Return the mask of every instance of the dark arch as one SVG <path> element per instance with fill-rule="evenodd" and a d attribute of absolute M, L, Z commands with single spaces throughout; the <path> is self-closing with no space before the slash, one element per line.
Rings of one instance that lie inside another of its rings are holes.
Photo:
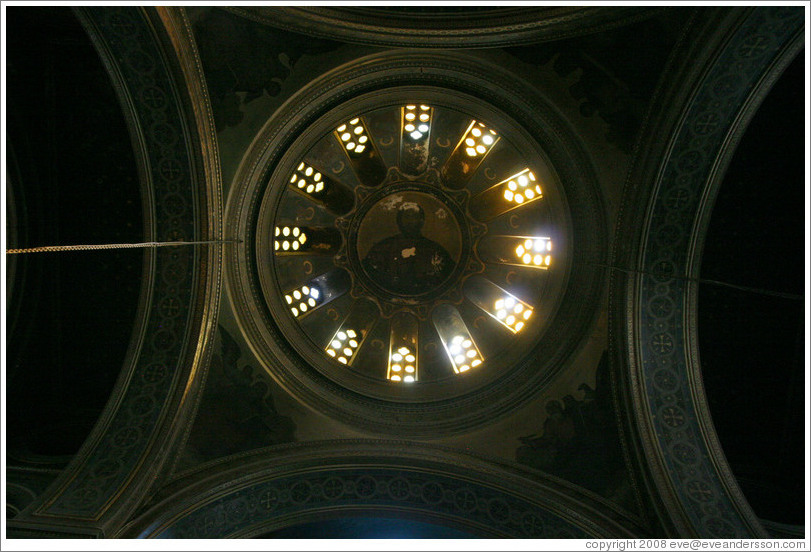
<path fill-rule="evenodd" d="M 660 90 L 649 112 L 657 115 L 648 121 L 638 144 L 643 145 L 626 187 L 613 265 L 632 268 L 633 274 L 614 272 L 611 293 L 616 299 L 612 314 L 611 337 L 616 350 L 624 353 L 617 365 L 628 368 L 620 373 L 629 424 L 639 443 L 638 455 L 649 468 L 649 476 L 658 489 L 660 516 L 675 534 L 714 538 L 766 537 L 766 533 L 743 496 L 724 457 L 713 428 L 701 380 L 696 331 L 696 305 L 698 284 L 686 279 L 698 277 L 698 261 L 713 198 L 742 130 L 780 73 L 802 46 L 803 9 L 772 7 L 720 13 L 707 18 L 708 26 L 693 29 L 676 57 L 674 70 L 682 72 L 675 89 Z M 702 44 L 703 52 L 691 51 L 689 44 Z M 670 143 L 655 143 L 662 136 L 672 136 Z"/>
<path fill-rule="evenodd" d="M 439 447 L 407 442 L 361 440 L 324 442 L 275 448 L 233 457 L 171 483 L 165 496 L 117 535 L 126 538 L 212 538 L 250 536 L 315 520 L 381 511 L 393 518 L 421 520 L 491 537 L 554 538 L 625 537 L 638 530 L 628 519 L 611 518 L 601 500 L 586 492 L 550 477 L 538 482 L 537 473 L 530 479 L 520 468 Z"/>
<path fill-rule="evenodd" d="M 94 428 L 75 457 L 48 489 L 8 525 L 18 535 L 40 531 L 43 525 L 62 528 L 66 534 L 101 535 L 127 518 L 170 462 L 194 412 L 203 379 L 219 300 L 220 248 L 198 245 L 150 249 L 144 253 L 141 299 L 126 358 L 111 396 Z M 167 27 L 172 25 L 171 16 L 164 23 L 159 9 L 127 7 L 76 8 L 75 12 L 91 38 L 111 78 L 127 122 L 143 192 L 145 239 L 149 241 L 199 241 L 219 238 L 222 206 L 218 169 L 214 168 L 216 144 L 207 130 L 214 126 L 205 94 L 190 84 L 192 63 L 181 55 L 195 56 L 194 52 L 173 50 Z M 186 146 L 198 143 L 199 150 Z"/>

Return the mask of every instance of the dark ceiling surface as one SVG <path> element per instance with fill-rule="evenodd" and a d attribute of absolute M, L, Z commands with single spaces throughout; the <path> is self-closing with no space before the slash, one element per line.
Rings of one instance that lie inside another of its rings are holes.
<path fill-rule="evenodd" d="M 144 235 L 140 187 L 130 137 L 121 108 L 106 70 L 83 28 L 68 8 L 10 8 L 7 41 L 8 67 L 8 125 L 9 149 L 18 172 L 9 174 L 8 188 L 12 192 L 18 221 L 14 239 L 6 241 L 9 248 L 63 245 L 141 242 Z M 139 294 L 143 254 L 139 249 L 30 254 L 15 259 L 20 277 L 10 301 L 6 374 L 8 387 L 8 446 L 11 455 L 20 452 L 57 456 L 76 453 L 101 412 L 117 378 L 132 334 Z"/>
<path fill-rule="evenodd" d="M 703 378 L 714 423 L 729 462 L 751 504 L 762 518 L 801 525 L 805 490 L 796 483 L 804 478 L 803 453 L 806 434 L 803 428 L 804 374 L 804 240 L 805 214 L 803 162 L 807 152 L 804 146 L 803 101 L 804 58 L 801 51 L 772 89 L 747 128 L 728 169 L 714 207 L 702 259 L 701 278 L 741 286 L 736 288 L 707 283 L 700 286 L 698 327 Z"/>
<path fill-rule="evenodd" d="M 748 288 L 701 284 L 698 326 L 704 384 L 715 427 L 735 476 L 759 518 L 797 526 L 803 522 L 804 434 L 803 344 L 807 313 L 803 313 L 803 158 L 803 53 L 784 73 L 751 122 L 728 169 L 715 204 L 702 258 L 701 277 Z M 110 79 L 88 37 L 69 8 L 9 8 L 7 12 L 9 197 L 18 223 L 7 231 L 7 247 L 143 241 L 141 194 L 130 135 Z M 143 254 L 138 250 L 25 255 L 10 270 L 6 360 L 8 465 L 29 465 L 37 458 L 62 466 L 82 445 L 110 395 L 128 348 L 140 292 Z M 664 9 L 644 20 L 614 29 L 563 40 L 487 50 L 476 55 L 499 60 L 529 80 L 545 78 L 543 92 L 556 99 L 588 145 L 602 152 L 601 177 L 619 189 L 648 106 L 672 50 L 693 8 Z M 495 426 L 439 443 L 502 459 L 567 481 L 610 501 L 612 507 L 639 517 L 640 507 L 628 450 L 622 448 L 609 375 L 604 304 L 586 344 L 566 372 L 531 404 Z M 333 68 L 379 49 L 278 30 L 218 8 L 188 8 L 213 108 L 225 188 L 261 124 L 304 83 Z M 325 439 L 371 437 L 307 409 L 288 395 L 252 355 L 224 299 L 204 393 L 176 472 L 181 475 L 229 456 L 266 447 Z M 400 525 L 376 517 L 302 524 L 263 534 L 262 538 L 424 537 L 465 538 L 468 533 L 417 522 Z M 615 215 L 618 192 L 606 191 L 611 216 Z"/>
<path fill-rule="evenodd" d="M 566 382 L 467 447 L 485 454 L 499 456 L 562 477 L 606 497 L 630 511 L 637 508 L 616 427 L 607 374 L 605 332 L 599 328 L 595 330 L 593 350 L 571 370 Z M 223 10 L 202 8 L 189 11 L 212 101 L 221 143 L 249 145 L 256 124 L 272 114 L 295 90 L 296 86 L 350 59 L 373 53 L 378 49 L 310 38 L 290 32 L 274 29 Z M 668 53 L 688 13 L 684 10 L 664 10 L 660 17 L 601 34 L 563 41 L 492 51 L 516 72 L 527 74 L 542 67 L 556 75 L 559 91 L 566 95 L 583 120 L 601 119 L 609 128 L 589 138 L 613 150 L 618 164 L 629 149 Z M 239 331 L 225 321 L 220 327 L 211 376 L 180 469 L 189 470 L 196 462 L 209 461 L 221 454 L 250 450 L 266 439 L 273 444 L 358 435 L 347 428 L 300 416 L 272 381 L 268 381 L 238 335 Z M 245 149 L 237 149 L 234 159 L 223 153 L 223 174 L 233 171 Z M 246 408 L 245 397 L 261 406 L 250 411 Z M 215 422 L 213 412 L 227 413 Z M 612 48 L 622 52 L 623 56 L 611 56 Z M 229 372 L 227 366 L 239 366 L 237 372 Z M 231 431 L 223 432 L 225 419 Z M 634 59 L 631 52 L 645 52 Z"/>

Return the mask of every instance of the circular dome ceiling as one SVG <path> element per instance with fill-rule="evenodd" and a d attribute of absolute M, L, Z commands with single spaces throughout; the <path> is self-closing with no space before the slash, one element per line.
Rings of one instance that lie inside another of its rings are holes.
<path fill-rule="evenodd" d="M 336 95 L 327 110 L 314 101 L 302 114 L 282 113 L 269 122 L 246 175 L 233 197 L 229 217 L 231 228 L 246 236 L 231 264 L 238 319 L 252 346 L 271 374 L 284 386 L 315 408 L 332 410 L 351 422 L 376 429 L 420 434 L 466 426 L 481 417 L 480 409 L 507 409 L 507 401 L 519 401 L 529 393 L 518 385 L 549 380 L 567 346 L 577 341 L 577 335 L 556 336 L 573 321 L 559 314 L 570 307 L 576 229 L 565 191 L 567 184 L 547 151 L 513 116 L 481 96 L 433 82 L 401 83 L 389 69 L 387 87 Z M 476 411 L 465 410 L 483 400 Z M 300 108 L 291 101 L 287 110 Z"/>

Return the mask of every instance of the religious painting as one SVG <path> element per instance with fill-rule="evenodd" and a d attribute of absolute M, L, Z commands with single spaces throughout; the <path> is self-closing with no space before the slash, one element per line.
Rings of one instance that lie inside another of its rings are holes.
<path fill-rule="evenodd" d="M 434 289 L 443 283 L 453 271 L 461 255 L 461 240 L 458 222 L 448 208 L 440 201 L 426 193 L 410 191 L 386 197 L 371 208 L 360 227 L 358 234 L 358 253 L 363 269 L 373 281 L 391 293 L 402 295 L 418 295 Z"/>

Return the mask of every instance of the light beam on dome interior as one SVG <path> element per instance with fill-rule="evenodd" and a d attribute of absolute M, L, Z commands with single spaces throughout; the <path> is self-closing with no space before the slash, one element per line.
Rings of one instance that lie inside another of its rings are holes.
<path fill-rule="evenodd" d="M 351 190 L 343 184 L 328 177 L 314 167 L 301 160 L 287 182 L 293 189 L 325 207 L 330 212 L 340 215 L 347 213 L 354 206 L 354 196 Z"/>
<path fill-rule="evenodd" d="M 274 251 L 276 255 L 325 254 L 334 254 L 340 246 L 342 240 L 340 232 L 336 228 L 322 227 L 312 227 L 289 225 L 275 226 L 274 235 Z"/>
<path fill-rule="evenodd" d="M 325 348 L 327 354 L 341 364 L 352 365 L 356 359 L 359 351 L 370 332 L 376 320 L 373 308 L 368 301 L 358 301 L 353 306 L 331 338 Z"/>
<path fill-rule="evenodd" d="M 460 374 L 479 367 L 483 362 L 483 358 L 461 315 L 455 307 L 449 304 L 443 304 L 434 310 L 432 320 L 455 373 Z"/>
<path fill-rule="evenodd" d="M 351 280 L 348 274 L 342 269 L 335 269 L 309 280 L 300 286 L 283 293 L 283 298 L 292 315 L 297 318 L 303 317 L 347 292 L 351 284 Z"/>
<path fill-rule="evenodd" d="M 402 313 L 392 318 L 390 332 L 387 379 L 393 382 L 411 383 L 418 380 L 418 348 L 418 320 L 410 314 Z"/>
<path fill-rule="evenodd" d="M 415 174 L 422 172 L 426 169 L 429 156 L 430 135 L 433 118 L 433 107 L 422 103 L 417 102 L 400 107 L 401 123 L 401 132 L 400 167 L 404 172 Z"/>
<path fill-rule="evenodd" d="M 529 322 L 533 314 L 533 307 L 489 280 L 480 276 L 476 276 L 469 279 L 464 285 L 464 294 L 470 301 L 497 321 L 514 334 L 520 332 Z"/>
<path fill-rule="evenodd" d="M 482 238 L 477 247 L 480 258 L 485 262 L 520 266 L 544 270 L 549 269 L 552 263 L 552 240 L 548 237 L 516 236 L 486 236 Z"/>
<path fill-rule="evenodd" d="M 344 122 L 335 129 L 334 136 L 349 159 L 349 163 L 361 183 L 366 186 L 377 186 L 386 176 L 387 168 L 381 156 L 377 150 L 372 136 L 363 117 L 358 116 Z"/>
<path fill-rule="evenodd" d="M 470 202 L 470 212 L 477 219 L 481 221 L 487 221 L 511 210 L 541 199 L 543 195 L 541 186 L 535 174 L 528 167 L 521 171 L 508 177 L 500 182 L 476 195 Z"/>
<path fill-rule="evenodd" d="M 469 180 L 487 155 L 500 139 L 498 133 L 480 121 L 472 120 L 453 151 L 445 163 L 441 172 L 447 186 L 454 189 L 464 188 Z"/>

